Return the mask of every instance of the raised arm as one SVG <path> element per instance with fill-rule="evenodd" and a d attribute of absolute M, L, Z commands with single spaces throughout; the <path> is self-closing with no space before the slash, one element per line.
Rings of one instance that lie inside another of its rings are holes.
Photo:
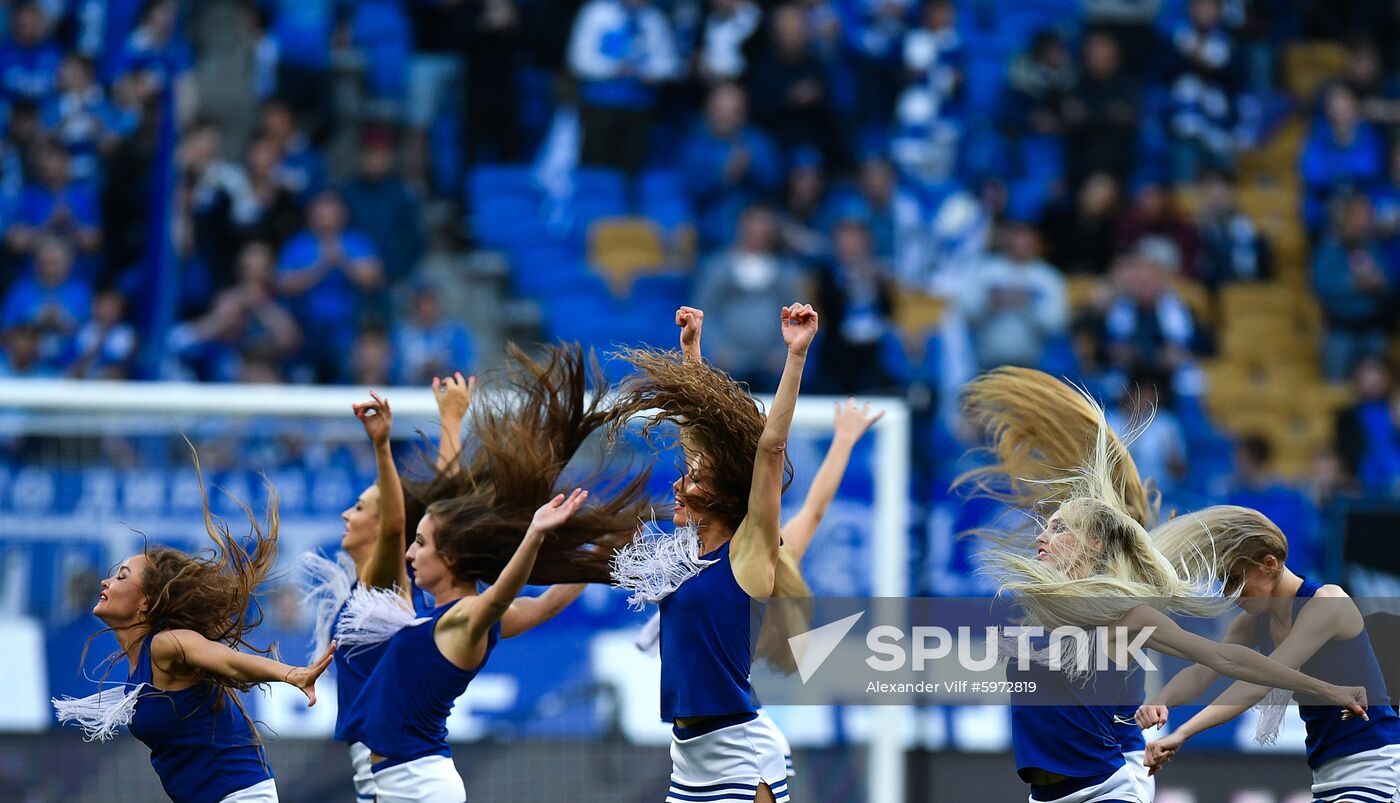
<path fill-rule="evenodd" d="M 787 348 L 787 356 L 780 382 L 758 443 L 746 516 L 731 540 L 731 561 L 736 580 L 744 591 L 753 598 L 771 597 L 775 570 L 781 542 L 780 521 L 782 488 L 787 440 L 798 397 L 807 352 L 818 328 L 818 315 L 810 305 L 796 303 L 781 310 L 781 332 Z"/>
<path fill-rule="evenodd" d="M 1319 604 L 1314 600 L 1303 607 L 1286 637 L 1268 658 L 1291 669 L 1297 669 L 1310 659 L 1326 644 L 1333 639 L 1354 637 L 1364 626 L 1359 610 L 1353 605 L 1340 605 L 1336 602 Z M 1237 680 L 1210 704 L 1166 737 L 1153 743 L 1150 765 L 1157 767 L 1170 760 L 1187 740 L 1198 733 L 1234 719 L 1262 701 L 1270 691 L 1269 687 Z M 1320 598 L 1345 599 L 1338 588 L 1338 597 L 1331 594 Z M 1345 719 L 1352 712 L 1342 713 Z"/>
<path fill-rule="evenodd" d="M 433 379 L 432 388 L 439 411 L 440 434 L 436 465 L 437 471 L 443 471 L 457 459 L 460 453 L 462 437 L 462 424 L 475 391 L 476 383 L 475 375 L 464 379 L 461 372 L 455 372 L 451 377 Z"/>
<path fill-rule="evenodd" d="M 511 604 L 502 619 L 501 638 L 511 638 L 521 634 L 555 617 L 571 604 L 583 591 L 587 584 L 579 583 L 553 586 L 537 597 L 518 597 Z"/>
<path fill-rule="evenodd" d="M 684 358 L 688 362 L 693 361 L 698 362 L 702 360 L 701 345 L 701 337 L 703 325 L 704 312 L 698 308 L 683 306 L 676 311 L 676 325 L 681 328 L 680 343 Z"/>
<path fill-rule="evenodd" d="M 354 405 L 355 414 L 361 421 L 375 448 L 379 497 L 379 528 L 374 548 L 360 578 L 361 582 L 380 588 L 397 588 L 406 599 L 409 593 L 409 582 L 405 559 L 405 512 L 402 485 L 392 452 L 390 441 L 392 414 L 387 401 L 371 391 L 372 402 Z"/>
<path fill-rule="evenodd" d="M 309 707 L 316 703 L 315 682 L 331 663 L 335 642 L 331 643 L 322 657 L 309 666 L 293 666 L 262 656 L 240 652 L 220 642 L 209 640 L 193 630 L 162 630 L 152 641 L 152 659 L 159 667 L 172 674 L 179 676 L 201 671 L 239 682 L 254 683 L 282 682 L 296 687 L 306 695 Z"/>
<path fill-rule="evenodd" d="M 1313 678 L 1242 645 L 1217 642 L 1186 631 L 1164 614 L 1147 606 L 1139 605 L 1127 614 L 1123 623 L 1132 630 L 1150 632 L 1145 646 L 1167 654 L 1204 665 L 1223 675 L 1272 688 L 1287 689 L 1308 697 L 1319 698 L 1342 707 L 1363 718 L 1367 708 L 1365 687 L 1341 687 Z"/>
<path fill-rule="evenodd" d="M 483 591 L 468 605 L 459 605 L 443 616 L 441 627 L 450 628 L 449 644 L 460 657 L 471 654 L 479 642 L 485 638 L 492 625 L 503 618 L 530 576 L 540 548 L 547 533 L 567 521 L 581 507 L 589 492 L 576 488 L 567 497 L 563 494 L 558 495 L 538 509 L 518 548 L 494 583 Z"/>
<path fill-rule="evenodd" d="M 1191 664 L 1173 677 L 1161 691 L 1139 708 L 1136 717 L 1137 724 L 1144 729 L 1166 725 L 1169 708 L 1187 704 L 1201 696 L 1221 676 L 1217 672 L 1200 664 Z M 1232 620 L 1222 640 L 1227 643 L 1251 646 L 1257 619 L 1249 613 L 1242 613 Z"/>
<path fill-rule="evenodd" d="M 858 406 L 852 397 L 845 402 L 836 404 L 833 439 L 800 509 L 781 530 L 782 547 L 796 562 L 800 563 L 821 521 L 825 515 L 838 489 L 855 445 L 871 427 L 884 415 L 884 411 L 870 413 L 870 404 Z"/>

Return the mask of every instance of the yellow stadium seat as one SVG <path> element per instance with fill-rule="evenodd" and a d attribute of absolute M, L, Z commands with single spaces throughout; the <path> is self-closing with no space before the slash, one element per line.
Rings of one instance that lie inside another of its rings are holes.
<path fill-rule="evenodd" d="M 916 291 L 901 288 L 896 290 L 894 298 L 893 321 L 907 344 L 913 345 L 922 344 L 930 332 L 939 325 L 947 302 L 941 298 Z"/>
<path fill-rule="evenodd" d="M 654 223 L 644 218 L 628 217 L 601 218 L 593 223 L 589 231 L 588 260 L 608 283 L 615 295 L 624 296 L 636 275 L 664 271 L 667 262 L 661 233 Z"/>
<path fill-rule="evenodd" d="M 1297 98 L 1309 101 L 1323 83 L 1343 73 L 1349 60 L 1349 55 L 1345 46 L 1332 42 L 1311 41 L 1294 43 L 1286 47 L 1283 54 L 1285 80 L 1289 91 Z"/>
<path fill-rule="evenodd" d="M 1213 300 L 1208 290 L 1201 284 L 1192 280 L 1178 276 L 1173 281 L 1173 288 L 1187 306 L 1198 324 L 1211 325 L 1215 320 L 1215 312 Z"/>
<path fill-rule="evenodd" d="M 1072 313 L 1078 313 L 1099 303 L 1102 297 L 1107 292 L 1107 284 L 1101 279 L 1096 277 L 1082 276 L 1069 276 L 1066 281 L 1067 293 L 1069 306 Z"/>
<path fill-rule="evenodd" d="M 1236 319 L 1257 313 L 1267 313 L 1293 315 L 1296 308 L 1296 294 L 1293 289 L 1277 282 L 1262 282 L 1260 283 L 1239 283 L 1227 285 L 1220 290 L 1220 305 L 1223 319 L 1226 324 Z"/>

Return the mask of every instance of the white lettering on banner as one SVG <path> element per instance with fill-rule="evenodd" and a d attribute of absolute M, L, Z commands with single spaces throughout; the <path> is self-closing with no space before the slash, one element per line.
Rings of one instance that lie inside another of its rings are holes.
<path fill-rule="evenodd" d="M 53 504 L 55 493 L 55 480 L 51 472 L 37 468 L 22 468 L 14 476 L 11 493 L 11 505 L 17 511 L 24 513 L 37 513 L 50 510 Z"/>
<path fill-rule="evenodd" d="M 118 508 L 118 484 L 115 472 L 105 469 L 91 469 L 83 472 L 81 491 L 75 509 L 96 516 L 108 515 Z"/>
<path fill-rule="evenodd" d="M 164 510 L 166 503 L 166 483 L 164 474 L 148 471 L 124 473 L 122 494 L 123 500 L 123 510 L 140 514 Z"/>

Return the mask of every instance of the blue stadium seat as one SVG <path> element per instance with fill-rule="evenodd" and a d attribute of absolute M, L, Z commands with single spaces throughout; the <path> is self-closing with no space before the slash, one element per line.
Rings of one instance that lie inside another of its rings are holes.
<path fill-rule="evenodd" d="M 673 310 L 687 302 L 689 291 L 689 277 L 679 274 L 668 273 L 664 274 L 640 274 L 634 280 L 631 291 L 631 300 L 633 304 L 649 310 Z"/>
<path fill-rule="evenodd" d="M 469 173 L 467 187 L 469 199 L 475 203 L 499 200 L 506 197 L 536 198 L 538 194 L 535 187 L 530 167 L 522 165 L 500 164 L 484 164 L 476 167 Z"/>
<path fill-rule="evenodd" d="M 627 178 L 622 172 L 605 168 L 581 167 L 576 170 L 574 177 L 575 199 L 603 202 L 610 202 L 625 206 L 627 194 Z"/>
<path fill-rule="evenodd" d="M 587 270 L 583 263 L 582 254 L 576 249 L 552 242 L 544 241 L 532 244 L 516 253 L 511 274 L 512 289 L 518 294 L 529 297 L 541 297 L 551 294 L 561 283 L 567 283 L 572 276 L 587 275 Z"/>

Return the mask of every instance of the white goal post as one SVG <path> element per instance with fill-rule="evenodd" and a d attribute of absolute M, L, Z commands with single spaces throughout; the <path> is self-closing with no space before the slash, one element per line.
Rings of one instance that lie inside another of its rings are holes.
<path fill-rule="evenodd" d="M 170 416 L 180 414 L 329 419 L 347 417 L 351 404 L 368 398 L 369 388 L 350 386 L 322 386 L 8 379 L 0 382 L 0 411 L 32 410 L 40 412 Z M 910 467 L 910 418 L 907 406 L 901 399 L 881 398 L 869 400 L 886 413 L 873 429 L 874 443 L 872 473 L 874 500 L 871 590 L 875 597 L 905 597 L 909 592 L 908 528 Z M 874 706 L 868 748 L 866 788 L 868 803 L 900 803 L 905 797 L 905 709 L 892 706 Z M 429 389 L 421 387 L 390 387 L 376 390 L 391 400 L 396 416 L 435 420 L 438 409 Z M 800 397 L 792 426 L 805 431 L 830 432 L 834 397 Z M 767 405 L 772 397 L 760 397 Z"/>

